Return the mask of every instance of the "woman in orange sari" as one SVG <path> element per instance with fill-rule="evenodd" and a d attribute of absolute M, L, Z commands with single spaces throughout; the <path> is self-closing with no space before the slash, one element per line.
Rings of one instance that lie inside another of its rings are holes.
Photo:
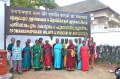
<path fill-rule="evenodd" d="M 51 45 L 50 45 L 48 40 L 44 41 L 47 43 L 45 44 L 43 49 L 44 51 L 44 62 L 45 70 L 50 70 L 52 62 L 52 49 Z"/>
<path fill-rule="evenodd" d="M 67 58 L 66 69 L 72 71 L 74 70 L 75 66 L 75 47 L 72 40 L 69 40 L 69 46 L 67 48 Z"/>

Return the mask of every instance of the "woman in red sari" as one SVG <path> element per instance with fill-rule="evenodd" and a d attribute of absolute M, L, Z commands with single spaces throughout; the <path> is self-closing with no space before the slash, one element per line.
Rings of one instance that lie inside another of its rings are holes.
<path fill-rule="evenodd" d="M 44 45 L 44 50 L 43 48 L 44 52 L 44 62 L 45 70 L 50 70 L 52 61 L 52 49 L 51 45 L 50 45 L 48 40 L 44 41 L 47 43 Z"/>
<path fill-rule="evenodd" d="M 88 71 L 89 59 L 89 50 L 88 46 L 87 46 L 85 41 L 83 41 L 83 45 L 80 50 L 81 50 L 81 55 L 82 65 L 82 69 L 80 70 L 84 71 Z"/>
<path fill-rule="evenodd" d="M 75 47 L 72 40 L 69 40 L 69 46 L 67 48 L 67 56 L 66 69 L 72 71 L 74 70 L 75 66 Z"/>

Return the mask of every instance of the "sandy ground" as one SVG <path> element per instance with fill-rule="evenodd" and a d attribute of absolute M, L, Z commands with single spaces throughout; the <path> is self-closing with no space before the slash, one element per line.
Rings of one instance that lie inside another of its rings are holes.
<path fill-rule="evenodd" d="M 40 71 L 36 71 L 32 70 L 25 72 L 23 72 L 23 75 L 14 74 L 16 75 L 14 75 L 14 79 L 115 79 L 115 74 L 113 73 L 108 72 L 108 70 L 112 69 L 110 70 L 115 70 L 115 67 L 106 65 L 104 64 L 96 64 L 94 68 L 95 69 L 90 69 L 89 71 L 83 72 L 79 70 L 72 71 L 60 70 L 54 70 L 54 69 L 50 71 L 46 71 L 44 70 Z"/>

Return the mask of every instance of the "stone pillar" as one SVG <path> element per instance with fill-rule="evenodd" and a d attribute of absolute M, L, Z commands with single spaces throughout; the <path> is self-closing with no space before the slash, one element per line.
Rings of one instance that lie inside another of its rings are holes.
<path fill-rule="evenodd" d="M 4 30 L 5 16 L 5 3 L 8 7 L 10 4 L 10 0 L 0 0 L 0 49 L 4 49 Z"/>

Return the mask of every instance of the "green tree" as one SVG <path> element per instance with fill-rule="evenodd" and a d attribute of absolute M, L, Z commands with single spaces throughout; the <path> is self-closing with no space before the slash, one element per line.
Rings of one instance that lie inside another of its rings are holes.
<path fill-rule="evenodd" d="M 52 9 L 58 7 L 58 6 L 55 2 L 55 0 L 45 0 L 45 1 L 44 5 L 45 3 L 44 7 L 47 9 Z"/>
<path fill-rule="evenodd" d="M 58 6 L 55 2 L 55 0 L 11 0 L 10 3 L 11 6 L 15 6 L 29 8 L 37 8 L 35 7 L 39 8 L 41 6 L 45 7 L 45 9 L 52 9 L 58 7 Z"/>
<path fill-rule="evenodd" d="M 11 0 L 10 3 L 11 6 L 15 6 L 28 8 L 35 8 L 35 4 L 30 1 L 31 0 Z"/>

